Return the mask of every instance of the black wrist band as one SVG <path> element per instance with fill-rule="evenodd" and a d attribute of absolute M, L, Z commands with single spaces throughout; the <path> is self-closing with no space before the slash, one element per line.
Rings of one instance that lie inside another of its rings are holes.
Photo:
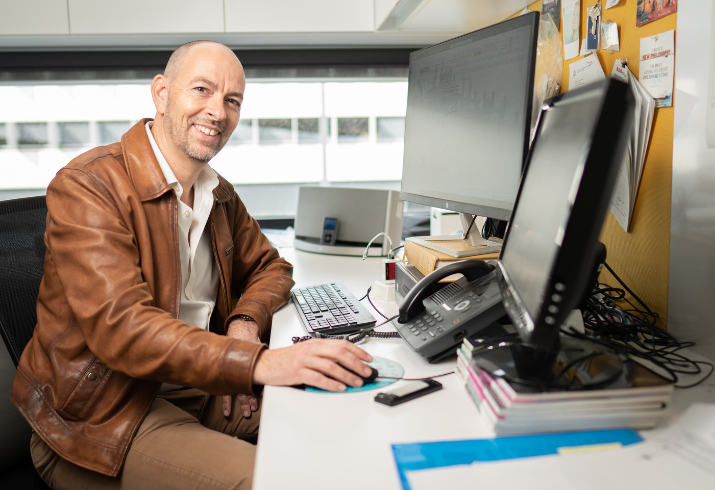
<path fill-rule="evenodd" d="M 255 320 L 251 317 L 247 315 L 243 314 L 239 314 L 234 317 L 237 319 L 239 319 L 247 321 L 255 322 Z"/>

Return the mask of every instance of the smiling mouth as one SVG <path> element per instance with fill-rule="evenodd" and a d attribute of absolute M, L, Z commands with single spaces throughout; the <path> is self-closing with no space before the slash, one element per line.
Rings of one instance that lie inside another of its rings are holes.
<path fill-rule="evenodd" d="M 208 136 L 214 136 L 220 133 L 218 130 L 212 129 L 198 124 L 194 124 L 194 127 L 199 131 Z"/>

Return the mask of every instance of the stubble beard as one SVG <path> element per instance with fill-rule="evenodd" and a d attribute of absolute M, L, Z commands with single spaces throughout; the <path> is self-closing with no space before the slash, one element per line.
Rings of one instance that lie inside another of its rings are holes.
<path fill-rule="evenodd" d="M 192 127 L 194 123 L 202 124 L 196 117 L 190 117 L 188 120 L 189 125 L 186 129 L 182 127 L 181 120 L 173 116 L 173 110 L 170 96 L 167 101 L 167 105 L 164 117 L 168 122 L 169 135 L 176 147 L 180 149 L 187 157 L 199 163 L 207 163 L 224 147 L 227 141 L 225 137 L 225 125 L 222 123 L 213 123 L 212 125 L 218 126 L 222 137 L 215 143 L 200 141 L 193 143 L 189 141 L 188 132 L 193 131 Z"/>

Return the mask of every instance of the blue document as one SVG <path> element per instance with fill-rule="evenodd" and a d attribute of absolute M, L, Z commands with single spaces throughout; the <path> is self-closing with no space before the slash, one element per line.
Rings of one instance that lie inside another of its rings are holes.
<path fill-rule="evenodd" d="M 406 475 L 407 471 L 458 465 L 466 465 L 481 461 L 492 461 L 557 454 L 560 448 L 577 446 L 619 443 L 624 446 L 643 441 L 635 430 L 606 430 L 596 431 L 502 437 L 491 439 L 448 441 L 392 445 L 393 451 L 403 490 L 410 490 Z"/>

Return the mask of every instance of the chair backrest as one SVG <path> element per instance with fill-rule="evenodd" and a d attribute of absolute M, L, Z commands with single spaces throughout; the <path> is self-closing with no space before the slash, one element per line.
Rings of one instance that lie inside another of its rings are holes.
<path fill-rule="evenodd" d="M 36 306 L 40 283 L 44 272 L 44 259 L 45 251 L 44 236 L 47 212 L 45 196 L 37 196 L 28 198 L 0 201 L 0 332 L 11 357 L 16 366 L 25 347 L 31 338 L 37 321 Z"/>

